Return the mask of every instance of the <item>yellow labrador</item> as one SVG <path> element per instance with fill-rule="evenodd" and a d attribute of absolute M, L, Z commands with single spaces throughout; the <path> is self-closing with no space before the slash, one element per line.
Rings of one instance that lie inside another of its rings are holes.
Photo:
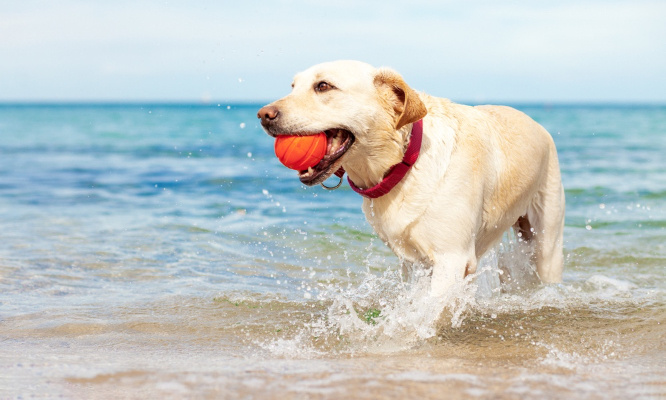
<path fill-rule="evenodd" d="M 268 135 L 327 133 L 328 140 L 327 154 L 319 164 L 299 173 L 300 180 L 307 185 L 320 184 L 342 167 L 347 172 L 350 185 L 363 194 L 364 190 L 372 195 L 364 199 L 363 211 L 375 231 L 403 262 L 403 266 L 420 265 L 432 269 L 431 295 L 444 295 L 449 287 L 475 271 L 479 258 L 500 240 L 504 232 L 512 226 L 524 240 L 534 242 L 537 273 L 543 282 L 561 282 L 563 263 L 562 247 L 565 201 L 555 145 L 549 133 L 531 118 L 510 107 L 489 105 L 470 107 L 415 91 L 406 84 L 398 73 L 388 68 L 378 68 L 356 61 L 337 61 L 314 66 L 295 76 L 289 95 L 262 108 L 257 115 Z M 394 170 L 402 170 L 397 178 Z"/>

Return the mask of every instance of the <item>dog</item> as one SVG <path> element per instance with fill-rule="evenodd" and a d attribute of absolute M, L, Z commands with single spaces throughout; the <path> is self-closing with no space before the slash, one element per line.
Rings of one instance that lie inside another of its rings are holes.
<path fill-rule="evenodd" d="M 565 201 L 556 148 L 551 136 L 543 127 L 523 113 L 510 107 L 493 105 L 467 106 L 418 92 L 406 84 L 400 74 L 389 68 L 379 68 L 357 61 L 336 61 L 316 65 L 294 76 L 291 94 L 259 109 L 258 115 L 263 128 L 270 136 L 327 133 L 327 153 L 318 164 L 298 173 L 301 182 L 307 185 L 321 184 L 335 173 L 346 172 L 352 188 L 365 196 L 363 203 L 364 214 L 377 234 L 401 260 L 405 272 L 421 266 L 430 271 L 430 296 L 443 296 L 455 284 L 476 271 L 479 259 L 501 240 L 503 234 L 511 227 L 522 241 L 533 244 L 533 259 L 537 274 L 543 283 L 561 282 L 563 266 L 563 238 Z"/>

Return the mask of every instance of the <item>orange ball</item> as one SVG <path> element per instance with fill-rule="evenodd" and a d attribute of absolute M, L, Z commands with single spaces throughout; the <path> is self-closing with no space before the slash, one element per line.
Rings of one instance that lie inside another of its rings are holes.
<path fill-rule="evenodd" d="M 275 145 L 275 153 L 282 164 L 291 169 L 302 171 L 314 166 L 320 162 L 326 153 L 327 145 L 327 141 L 326 134 L 322 132 L 318 134 L 304 136 L 288 135 L 281 135 L 276 138 Z"/>

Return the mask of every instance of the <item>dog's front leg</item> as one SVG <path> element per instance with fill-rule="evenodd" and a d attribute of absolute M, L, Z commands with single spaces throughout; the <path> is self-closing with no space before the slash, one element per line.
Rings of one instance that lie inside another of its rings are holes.
<path fill-rule="evenodd" d="M 468 271 L 476 271 L 476 258 L 467 254 L 461 253 L 445 253 L 447 254 L 435 255 L 431 281 L 431 296 L 436 297 L 440 297 L 447 293 L 453 285 L 461 283 Z"/>

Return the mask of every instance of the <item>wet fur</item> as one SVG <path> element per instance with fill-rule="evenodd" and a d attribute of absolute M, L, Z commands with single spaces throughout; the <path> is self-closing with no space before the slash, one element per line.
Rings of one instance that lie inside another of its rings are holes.
<path fill-rule="evenodd" d="M 291 94 L 271 104 L 279 109 L 281 115 L 269 129 L 282 132 L 317 132 L 333 128 L 343 128 L 353 133 L 356 140 L 352 147 L 329 172 L 329 177 L 341 164 L 357 187 L 366 188 L 378 183 L 391 166 L 401 161 L 409 140 L 412 123 L 423 118 L 424 130 L 420 157 L 409 173 L 389 194 L 373 200 L 364 198 L 363 211 L 376 232 L 406 265 L 421 265 L 432 270 L 431 295 L 443 295 L 451 285 L 475 271 L 479 258 L 500 240 L 503 233 L 512 226 L 525 239 L 535 242 L 534 259 L 539 277 L 545 282 L 560 282 L 563 267 L 562 242 L 565 203 L 555 145 L 549 133 L 525 114 L 509 107 L 487 105 L 471 107 L 413 91 L 396 71 L 353 61 L 339 61 L 315 66 L 295 76 Z M 335 88 L 321 94 L 313 89 L 323 80 Z"/>

